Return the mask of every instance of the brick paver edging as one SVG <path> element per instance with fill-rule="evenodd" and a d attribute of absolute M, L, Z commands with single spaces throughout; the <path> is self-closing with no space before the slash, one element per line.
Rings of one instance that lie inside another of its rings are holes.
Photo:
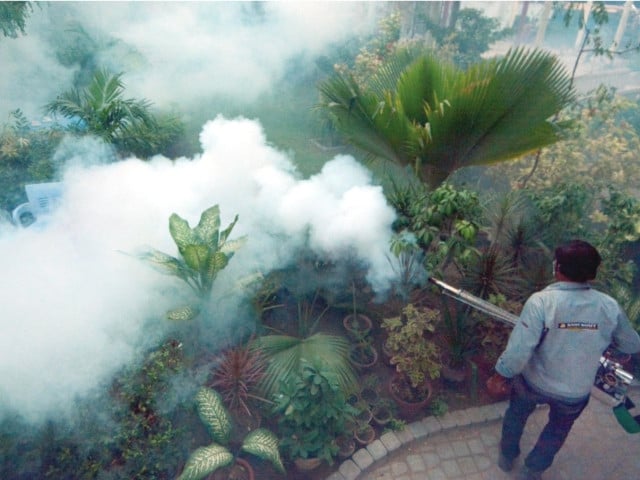
<path fill-rule="evenodd" d="M 364 448 L 358 450 L 348 459 L 343 462 L 326 480 L 356 480 L 361 473 L 376 462 L 405 445 L 428 436 L 459 427 L 464 427 L 502 419 L 508 404 L 508 400 L 497 403 L 450 412 L 440 417 L 429 416 L 408 425 L 402 430 L 387 432 Z"/>

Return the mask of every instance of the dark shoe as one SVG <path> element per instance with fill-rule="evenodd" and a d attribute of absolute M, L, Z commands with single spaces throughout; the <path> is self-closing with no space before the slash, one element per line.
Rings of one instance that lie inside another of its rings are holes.
<path fill-rule="evenodd" d="M 542 478 L 542 472 L 538 472 L 530 470 L 526 465 L 517 473 L 516 480 L 541 480 Z"/>
<path fill-rule="evenodd" d="M 509 459 L 501 452 L 500 452 L 498 460 L 498 467 L 504 472 L 508 472 L 512 471 L 514 462 L 514 459 Z"/>

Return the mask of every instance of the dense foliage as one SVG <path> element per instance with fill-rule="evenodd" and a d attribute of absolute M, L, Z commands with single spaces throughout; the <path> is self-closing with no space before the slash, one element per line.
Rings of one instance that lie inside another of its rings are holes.
<path fill-rule="evenodd" d="M 393 367 L 417 384 L 426 378 L 437 379 L 446 356 L 463 361 L 479 350 L 495 360 L 510 333 L 504 327 L 465 310 L 425 308 L 421 301 L 433 292 L 423 286 L 427 275 L 449 278 L 473 293 L 516 313 L 529 294 L 551 281 L 551 253 L 557 243 L 579 235 L 597 245 L 604 259 L 598 284 L 621 302 L 636 328 L 640 331 L 640 305 L 636 264 L 640 256 L 640 104 L 605 87 L 573 99 L 570 81 L 551 55 L 515 49 L 505 57 L 485 62 L 481 57 L 491 43 L 509 33 L 474 9 L 461 9 L 446 28 L 428 20 L 429 2 L 415 2 L 426 35 L 406 39 L 406 19 L 396 11 L 382 19 L 376 35 L 334 47 L 333 53 L 318 60 L 321 100 L 335 148 L 345 136 L 356 146 L 409 168 L 393 171 L 384 192 L 397 214 L 389 255 L 401 285 L 389 298 L 405 306 L 379 319 L 367 341 L 381 343 L 378 332 L 389 333 Z M 319 456 L 331 464 L 337 457 L 336 437 L 348 432 L 355 410 L 349 402 L 364 381 L 348 361 L 349 342 L 335 319 L 339 295 L 350 298 L 349 281 L 342 279 L 338 293 L 324 289 L 320 314 L 301 287 L 311 272 L 329 277 L 322 266 L 331 259 L 297 257 L 288 268 L 263 278 L 250 303 L 254 310 L 255 337 L 245 338 L 219 355 L 198 343 L 201 333 L 219 318 L 211 311 L 200 322 L 172 322 L 171 336 L 114 377 L 105 396 L 81 402 L 75 424 L 54 420 L 34 429 L 17 417 L 1 419 L 0 428 L 0 478 L 117 478 L 136 479 L 201 478 L 244 452 L 262 459 L 278 473 L 295 458 Z M 77 70 L 72 86 L 45 107 L 62 122 L 39 124 L 15 109 L 0 130 L 0 208 L 9 211 L 24 200 L 24 184 L 54 180 L 59 173 L 53 154 L 65 135 L 95 137 L 114 152 L 112 162 L 133 155 L 146 159 L 160 153 L 175 157 L 182 142 L 189 143 L 180 116 L 154 111 L 149 100 L 125 96 L 124 73 L 115 74 L 99 65 L 102 42 L 78 24 L 53 53 L 63 66 Z M 198 299 L 167 314 L 176 321 L 194 317 L 243 239 L 229 239 L 238 217 L 221 230 L 219 207 L 207 208 L 194 228 L 176 213 L 169 218 L 169 232 L 178 250 L 177 257 L 152 249 L 141 255 L 162 271 L 178 278 Z M 250 113 L 278 111 L 289 118 L 264 121 L 279 144 L 295 151 L 301 172 L 312 172 L 309 139 L 316 134 L 309 108 L 318 91 L 304 83 L 280 85 L 279 94 Z M 24 34 L 31 3 L 0 1 L 0 27 L 5 38 Z M 233 445 L 229 424 L 250 412 L 267 424 Z M 361 278 L 359 295 L 373 295 Z M 251 107 L 234 106 L 229 110 L 244 115 Z M 297 308 L 297 316 L 284 315 L 287 308 Z M 340 273 L 347 278 L 349 266 L 341 265 Z M 539 155 L 520 156 L 543 147 Z M 325 322 L 331 331 L 315 328 Z"/>

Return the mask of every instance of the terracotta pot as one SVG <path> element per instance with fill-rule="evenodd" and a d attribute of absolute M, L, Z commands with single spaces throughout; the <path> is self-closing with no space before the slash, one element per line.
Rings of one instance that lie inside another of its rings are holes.
<path fill-rule="evenodd" d="M 335 442 L 338 449 L 338 456 L 343 459 L 350 457 L 355 451 L 356 446 L 356 442 L 352 435 L 345 434 L 336 438 Z"/>
<path fill-rule="evenodd" d="M 367 316 L 363 314 L 358 313 L 356 314 L 350 314 L 344 317 L 343 322 L 343 326 L 351 336 L 358 340 L 362 339 L 365 336 L 371 331 L 373 324 L 371 319 Z"/>
<path fill-rule="evenodd" d="M 465 382 L 468 376 L 468 369 L 466 365 L 464 365 L 461 367 L 453 367 L 447 364 L 443 364 L 441 368 L 441 377 L 445 383 L 454 386 L 459 386 Z"/>
<path fill-rule="evenodd" d="M 413 401 L 403 397 L 400 392 L 409 388 L 411 388 L 406 379 L 401 375 L 397 373 L 394 373 L 387 384 L 389 393 L 397 405 L 402 416 L 412 417 L 424 411 L 430 402 L 433 390 L 432 386 L 428 379 L 425 379 L 423 386 L 425 390 L 425 397 L 418 401 Z"/>
<path fill-rule="evenodd" d="M 378 358 L 378 352 L 372 345 L 366 344 L 361 344 L 357 343 L 350 346 L 348 355 L 350 363 L 359 369 L 366 369 L 376 365 Z"/>
<path fill-rule="evenodd" d="M 236 458 L 235 463 L 228 467 L 223 468 L 216 471 L 207 476 L 207 480 L 255 480 L 255 473 L 253 468 L 249 462 L 241 458 Z"/>
<path fill-rule="evenodd" d="M 362 401 L 354 406 L 359 411 L 355 417 L 356 422 L 359 424 L 365 424 L 369 423 L 372 419 L 372 413 L 369 406 L 366 402 Z"/>
<path fill-rule="evenodd" d="M 313 470 L 319 467 L 322 461 L 319 457 L 312 457 L 310 458 L 296 458 L 294 461 L 296 468 L 301 471 L 308 471 Z"/>
<path fill-rule="evenodd" d="M 376 433 L 374 428 L 371 425 L 368 424 L 364 425 L 360 425 L 354 433 L 355 440 L 361 445 L 364 446 L 369 444 L 374 441 L 376 437 Z"/>
<path fill-rule="evenodd" d="M 393 414 L 390 408 L 383 406 L 376 406 L 372 411 L 373 421 L 378 425 L 383 426 L 387 424 L 393 418 Z"/>
<path fill-rule="evenodd" d="M 368 387 L 366 387 L 361 390 L 360 395 L 361 399 L 366 402 L 369 406 L 373 405 L 379 400 L 379 395 L 376 389 Z"/>

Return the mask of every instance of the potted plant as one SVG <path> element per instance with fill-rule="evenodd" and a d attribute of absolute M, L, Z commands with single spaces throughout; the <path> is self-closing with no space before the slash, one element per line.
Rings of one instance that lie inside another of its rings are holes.
<path fill-rule="evenodd" d="M 212 378 L 208 385 L 216 390 L 221 396 L 225 405 L 233 416 L 237 423 L 249 431 L 260 426 L 260 416 L 256 407 L 256 402 L 266 402 L 266 399 L 257 394 L 258 384 L 264 376 L 267 364 L 267 360 L 262 351 L 251 348 L 252 338 L 247 343 L 224 349 L 214 358 L 215 364 L 212 374 Z"/>
<path fill-rule="evenodd" d="M 410 415 L 423 408 L 428 404 L 432 390 L 430 379 L 439 378 L 441 365 L 439 348 L 431 337 L 439 318 L 439 311 L 434 309 L 417 307 L 410 303 L 403 308 L 401 315 L 383 320 L 382 326 L 387 334 L 385 344 L 391 354 L 390 363 L 395 366 L 396 375 L 392 376 L 389 386 L 389 391 L 406 415 Z"/>
<path fill-rule="evenodd" d="M 376 436 L 376 432 L 372 425 L 368 423 L 359 423 L 354 433 L 355 440 L 362 446 L 366 446 L 375 440 Z"/>
<path fill-rule="evenodd" d="M 472 327 L 470 323 L 471 315 L 467 309 L 463 308 L 458 308 L 449 304 L 446 297 L 443 297 L 443 314 L 444 336 L 448 349 L 446 357 L 441 369 L 441 375 L 443 379 L 451 385 L 457 385 L 462 384 L 468 377 L 467 358 L 473 353 L 474 347 L 474 339 Z"/>
<path fill-rule="evenodd" d="M 239 460 L 239 453 L 244 452 L 252 454 L 264 460 L 270 461 L 277 471 L 284 474 L 285 470 L 281 460 L 277 436 L 272 432 L 264 428 L 257 428 L 244 437 L 236 454 L 232 453 L 231 436 L 233 427 L 232 418 L 225 406 L 219 393 L 211 388 L 201 388 L 198 392 L 195 399 L 199 417 L 207 428 L 213 440 L 208 446 L 198 448 L 190 455 L 178 480 L 199 480 L 221 469 L 231 466 Z M 243 469 L 252 470 L 249 462 L 243 462 Z"/>
<path fill-rule="evenodd" d="M 262 352 L 267 360 L 267 366 L 264 375 L 259 383 L 258 388 L 263 398 L 270 399 L 278 392 L 282 384 L 290 382 L 292 378 L 298 377 L 302 371 L 302 360 L 305 359 L 313 365 L 323 364 L 323 368 L 335 374 L 342 390 L 348 395 L 357 392 L 358 388 L 357 378 L 353 367 L 349 361 L 348 353 L 350 342 L 343 336 L 317 331 L 318 325 L 327 308 L 316 314 L 314 310 L 315 298 L 311 305 L 305 305 L 304 301 L 299 303 L 298 310 L 297 326 L 298 334 L 273 334 L 260 336 L 252 342 L 251 348 Z"/>
<path fill-rule="evenodd" d="M 323 460 L 331 465 L 338 451 L 335 439 L 347 432 L 347 420 L 352 420 L 357 410 L 349 404 L 335 372 L 310 363 L 303 359 L 302 368 L 298 375 L 290 377 L 281 386 L 281 391 L 275 394 L 273 412 L 277 417 L 280 444 L 284 455 L 296 464 L 298 468 L 305 469 L 308 460 L 317 467 Z"/>
<path fill-rule="evenodd" d="M 487 374 L 492 371 L 499 356 L 505 349 L 513 326 L 497 321 L 492 318 L 482 317 L 474 323 L 473 330 L 474 336 L 478 345 L 478 350 L 472 359 L 483 373 Z M 488 301 L 511 312 L 519 312 L 523 306 L 520 303 L 512 301 L 507 301 L 505 297 L 500 295 L 490 295 Z"/>
<path fill-rule="evenodd" d="M 340 459 L 345 459 L 351 456 L 355 451 L 356 445 L 356 441 L 352 433 L 346 432 L 345 433 L 336 437 L 335 442 L 338 449 L 337 454 Z"/>
<path fill-rule="evenodd" d="M 238 215 L 224 230 L 220 230 L 220 209 L 217 204 L 202 212 L 198 225 L 192 228 L 186 220 L 174 213 L 169 217 L 169 227 L 170 233 L 178 249 L 180 256 L 175 257 L 155 249 L 148 249 L 136 255 L 161 272 L 179 278 L 201 299 L 205 299 L 210 296 L 214 282 L 221 270 L 225 268 L 235 253 L 247 241 L 245 236 L 230 241 L 229 237 L 238 220 Z M 196 317 L 200 311 L 199 305 L 187 305 L 175 308 L 167 312 L 167 318 L 171 320 L 189 320 Z"/>
<path fill-rule="evenodd" d="M 373 367 L 377 363 L 378 357 L 378 352 L 372 343 L 367 340 L 355 343 L 352 343 L 349 348 L 349 360 L 353 366 L 360 370 L 362 370 Z"/>
<path fill-rule="evenodd" d="M 361 342 L 368 336 L 371 331 L 373 326 L 373 322 L 368 316 L 357 311 L 356 290 L 355 283 L 352 283 L 352 312 L 343 318 L 343 326 L 351 338 L 357 342 Z"/>
<path fill-rule="evenodd" d="M 390 422 L 393 417 L 393 411 L 392 407 L 385 402 L 378 402 L 372 407 L 371 412 L 373 417 L 373 421 L 378 425 L 383 426 Z"/>

